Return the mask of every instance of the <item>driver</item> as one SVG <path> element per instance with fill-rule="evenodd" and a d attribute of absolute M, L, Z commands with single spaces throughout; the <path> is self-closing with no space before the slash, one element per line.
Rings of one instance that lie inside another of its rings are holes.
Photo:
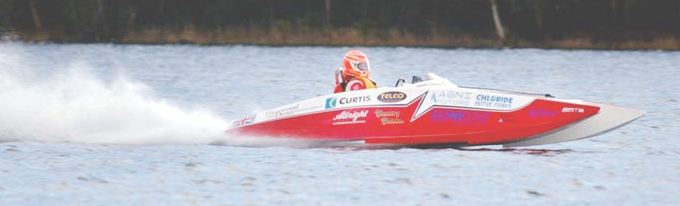
<path fill-rule="evenodd" d="M 334 93 L 339 93 L 341 92 L 376 88 L 376 83 L 370 79 L 370 66 L 369 61 L 367 55 L 360 51 L 356 50 L 351 50 L 345 54 L 343 61 L 343 66 L 337 69 L 335 73 L 336 83 Z"/>

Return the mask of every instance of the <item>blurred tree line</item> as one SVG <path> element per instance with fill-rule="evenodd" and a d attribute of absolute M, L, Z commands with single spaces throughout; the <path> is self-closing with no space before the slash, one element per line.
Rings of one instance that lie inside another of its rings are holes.
<path fill-rule="evenodd" d="M 200 31 L 223 31 L 235 28 L 265 31 L 275 28 L 284 28 L 289 30 L 304 29 L 321 32 L 341 28 L 349 28 L 376 35 L 389 35 L 389 30 L 412 34 L 418 38 L 428 38 L 435 34 L 452 35 L 465 34 L 504 42 L 519 41 L 539 41 L 582 37 L 604 42 L 629 40 L 627 39 L 644 40 L 661 36 L 676 38 L 680 36 L 680 0 L 195 0 L 191 1 L 181 0 L 0 0 L 0 32 L 30 33 L 35 32 L 59 33 L 61 41 L 90 42 L 116 42 L 131 32 L 147 29 L 156 29 L 175 31 L 191 28 Z M 497 9 L 498 19 L 494 20 L 492 13 L 493 4 Z M 499 34 L 499 28 L 505 34 Z"/>

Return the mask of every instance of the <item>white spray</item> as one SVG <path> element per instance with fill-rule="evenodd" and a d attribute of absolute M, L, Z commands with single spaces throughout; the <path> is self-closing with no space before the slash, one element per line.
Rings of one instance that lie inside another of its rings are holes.
<path fill-rule="evenodd" d="M 169 143 L 200 143 L 225 142 L 224 131 L 228 124 L 225 120 L 205 110 L 199 109 L 182 109 L 165 100 L 153 96 L 153 92 L 144 84 L 120 77 L 112 81 L 104 81 L 89 73 L 86 64 L 73 64 L 66 71 L 49 75 L 36 75 L 28 60 L 22 50 L 13 45 L 3 44 L 0 53 L 0 141 L 67 141 L 89 143 L 142 144 Z"/>

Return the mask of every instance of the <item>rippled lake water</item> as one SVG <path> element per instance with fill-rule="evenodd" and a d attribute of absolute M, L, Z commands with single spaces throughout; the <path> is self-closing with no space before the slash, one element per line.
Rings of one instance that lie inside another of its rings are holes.
<path fill-rule="evenodd" d="M 329 147 L 294 141 L 254 140 L 222 135 L 227 121 L 252 112 L 331 92 L 333 85 L 333 69 L 340 65 L 341 57 L 350 48 L 334 47 L 266 47 L 244 46 L 31 44 L 0 42 L 0 205 L 240 205 L 244 204 L 347 205 L 401 204 L 408 205 L 473 205 L 477 204 L 548 205 L 680 205 L 680 52 L 648 51 L 578 51 L 523 49 L 482 50 L 474 49 L 362 48 L 371 58 L 374 79 L 381 85 L 392 85 L 397 78 L 434 72 L 460 85 L 546 93 L 563 98 L 576 98 L 646 110 L 646 116 L 618 130 L 586 140 L 550 145 L 508 150 L 492 147 L 429 149 L 382 149 L 345 146 Z"/>

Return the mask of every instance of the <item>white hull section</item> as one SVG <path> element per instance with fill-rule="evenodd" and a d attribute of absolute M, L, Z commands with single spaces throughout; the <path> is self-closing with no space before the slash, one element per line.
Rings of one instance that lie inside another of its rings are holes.
<path fill-rule="evenodd" d="M 505 144 L 502 146 L 507 147 L 518 147 L 540 145 L 557 143 L 582 139 L 598 135 L 615 129 L 633 121 L 644 115 L 644 112 L 639 110 L 615 106 L 603 104 L 597 104 L 600 108 L 599 113 L 591 117 L 573 124 L 572 125 L 554 132 L 521 141 Z"/>

